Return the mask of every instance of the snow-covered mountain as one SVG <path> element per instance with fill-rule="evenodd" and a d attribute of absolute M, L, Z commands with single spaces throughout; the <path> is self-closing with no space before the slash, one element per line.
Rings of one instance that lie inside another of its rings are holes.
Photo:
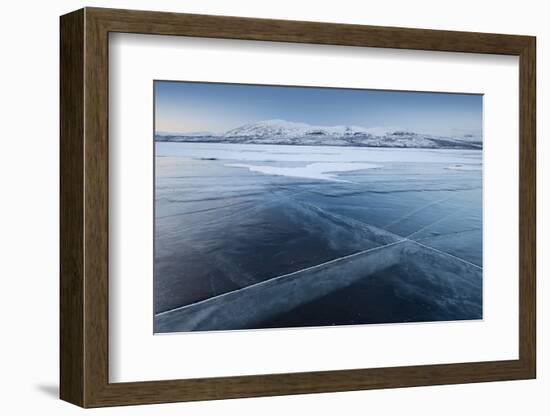
<path fill-rule="evenodd" d="M 268 120 L 246 124 L 228 131 L 224 134 L 170 133 L 157 133 L 155 139 L 159 141 L 180 142 L 215 142 L 259 144 L 321 145 L 338 146 L 377 147 L 416 148 L 439 148 L 482 149 L 481 137 L 470 134 L 458 136 L 443 136 L 419 133 L 404 129 L 390 128 L 374 128 L 370 129 L 357 126 L 318 126 L 281 120 Z"/>
<path fill-rule="evenodd" d="M 305 137 L 313 135 L 322 135 L 339 137 L 356 133 L 367 133 L 365 128 L 354 126 L 334 126 L 330 127 L 324 126 L 315 126 L 303 123 L 299 123 L 282 120 L 268 120 L 265 121 L 250 123 L 231 130 L 224 134 L 227 137 L 284 137 L 290 138 L 297 137 Z"/>

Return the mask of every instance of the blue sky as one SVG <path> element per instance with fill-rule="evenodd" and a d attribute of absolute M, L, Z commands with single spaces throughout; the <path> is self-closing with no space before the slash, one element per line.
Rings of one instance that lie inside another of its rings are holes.
<path fill-rule="evenodd" d="M 176 132 L 223 132 L 247 123 L 271 119 L 278 119 L 324 126 L 341 125 L 353 125 L 365 127 L 385 127 L 406 128 L 421 132 L 444 135 L 456 132 L 470 132 L 480 134 L 482 127 L 482 95 L 345 89 L 289 87 L 254 85 L 155 81 L 155 131 Z"/>

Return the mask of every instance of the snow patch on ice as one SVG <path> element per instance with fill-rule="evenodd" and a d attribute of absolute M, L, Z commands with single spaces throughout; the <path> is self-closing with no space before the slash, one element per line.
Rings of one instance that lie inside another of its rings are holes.
<path fill-rule="evenodd" d="M 339 178 L 335 173 L 340 172 L 346 172 L 370 169 L 380 168 L 380 165 L 368 163 L 312 163 L 302 167 L 286 167 L 270 166 L 239 164 L 227 164 L 224 166 L 243 168 L 247 168 L 251 171 L 270 175 L 303 178 L 325 180 L 339 182 L 350 182 Z"/>
<path fill-rule="evenodd" d="M 394 163 L 404 162 L 456 164 L 474 164 L 481 161 L 482 152 L 478 150 L 424 149 L 371 148 L 283 145 L 233 144 L 211 143 L 180 143 L 156 142 L 156 156 L 186 157 L 198 159 L 205 158 L 215 158 L 222 160 L 244 162 L 298 162 L 347 163 L 352 162 L 375 163 Z"/>

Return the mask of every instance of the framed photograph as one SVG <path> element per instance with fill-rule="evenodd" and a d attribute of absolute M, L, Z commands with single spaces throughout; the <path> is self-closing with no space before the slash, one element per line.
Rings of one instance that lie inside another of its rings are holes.
<path fill-rule="evenodd" d="M 526 379 L 536 377 L 535 290 L 535 37 L 91 8 L 61 16 L 61 398 L 83 407 L 92 407 Z"/>

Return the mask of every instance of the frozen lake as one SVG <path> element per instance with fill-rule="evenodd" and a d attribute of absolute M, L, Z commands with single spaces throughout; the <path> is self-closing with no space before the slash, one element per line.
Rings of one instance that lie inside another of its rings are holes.
<path fill-rule="evenodd" d="M 329 281 L 328 286 L 315 297 L 297 296 L 277 313 L 274 305 L 259 322 L 238 321 L 222 329 L 446 320 L 481 319 L 482 312 L 482 152 L 477 150 L 396 149 L 275 145 L 251 145 L 208 143 L 177 143 L 157 142 L 156 146 L 155 191 L 155 314 L 166 312 L 289 274 L 297 274 L 292 291 L 300 291 L 300 281 L 305 282 L 302 290 L 317 291 L 311 274 L 302 278 L 310 268 L 358 253 L 369 252 L 369 267 L 383 257 L 368 250 L 392 247 L 391 256 L 384 257 L 384 264 L 341 284 L 333 283 L 350 265 L 337 263 L 338 273 L 331 277 L 330 271 L 314 269 L 316 276 Z M 288 284 L 283 291 L 275 288 L 272 296 L 282 296 L 290 290 Z"/>

